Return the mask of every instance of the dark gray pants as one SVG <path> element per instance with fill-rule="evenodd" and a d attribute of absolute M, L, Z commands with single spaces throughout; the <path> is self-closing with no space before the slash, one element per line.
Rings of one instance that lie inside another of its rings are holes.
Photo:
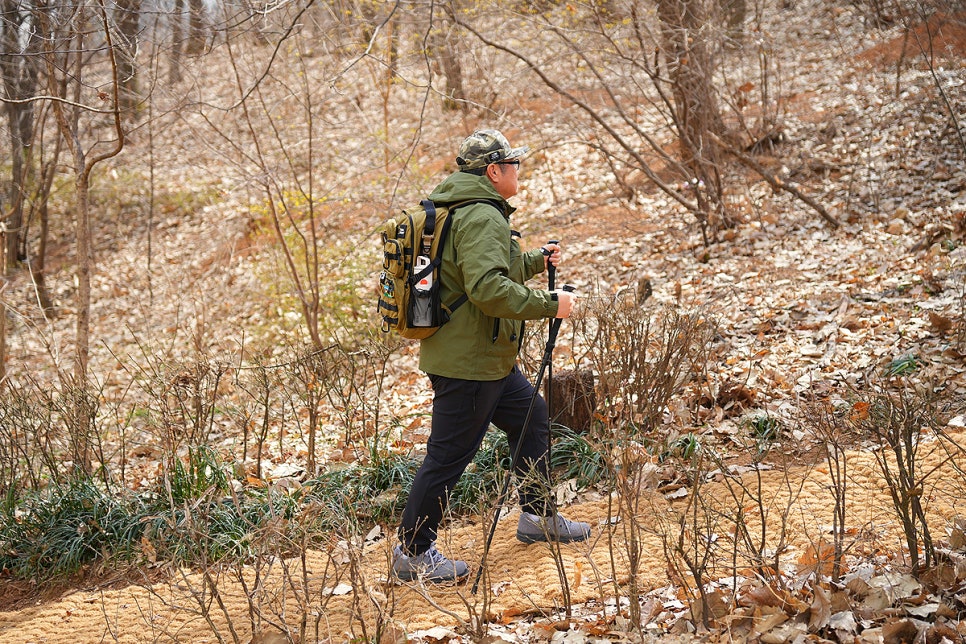
<path fill-rule="evenodd" d="M 434 392 L 431 433 L 427 443 L 427 455 L 415 476 L 399 530 L 399 538 L 407 552 L 414 556 L 426 551 L 435 540 L 451 492 L 465 469 L 475 456 L 491 423 L 507 433 L 511 456 L 524 436 L 515 474 L 523 483 L 519 493 L 522 510 L 543 516 L 551 516 L 555 510 L 549 497 L 548 450 L 549 421 L 546 403 L 540 395 L 536 396 L 529 426 L 524 433 L 523 428 L 534 390 L 532 385 L 515 366 L 507 377 L 496 381 L 469 381 L 430 375 Z"/>

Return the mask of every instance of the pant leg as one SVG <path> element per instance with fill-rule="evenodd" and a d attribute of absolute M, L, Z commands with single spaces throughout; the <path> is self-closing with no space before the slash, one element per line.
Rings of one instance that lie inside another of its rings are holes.
<path fill-rule="evenodd" d="M 417 555 L 427 550 L 436 539 L 438 528 L 446 510 L 449 496 L 460 477 L 479 449 L 505 386 L 505 379 L 491 382 L 469 381 L 430 375 L 434 392 L 431 433 L 427 443 L 427 454 L 415 476 L 399 528 L 399 538 L 405 550 L 412 555 Z"/>
<path fill-rule="evenodd" d="M 555 501 L 550 498 L 549 455 L 549 423 L 547 403 L 538 393 L 534 398 L 535 388 L 516 366 L 506 380 L 506 385 L 492 417 L 491 423 L 507 433 L 511 454 L 515 453 L 517 446 L 521 441 L 520 456 L 515 472 L 520 483 L 519 495 L 521 508 L 525 511 L 541 516 L 551 516 L 555 511 Z M 532 399 L 533 405 L 530 421 L 524 432 L 524 425 Z"/>

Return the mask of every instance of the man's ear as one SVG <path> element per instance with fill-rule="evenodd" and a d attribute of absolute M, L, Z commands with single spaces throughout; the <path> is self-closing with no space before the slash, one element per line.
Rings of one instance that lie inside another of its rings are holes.
<path fill-rule="evenodd" d="M 492 181 L 490 182 L 495 182 L 498 178 L 498 174 L 500 171 L 499 165 L 494 163 L 495 164 L 489 164 L 486 169 L 486 176 Z"/>

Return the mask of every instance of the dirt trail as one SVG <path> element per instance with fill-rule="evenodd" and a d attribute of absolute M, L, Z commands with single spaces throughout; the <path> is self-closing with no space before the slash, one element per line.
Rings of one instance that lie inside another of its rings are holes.
<path fill-rule="evenodd" d="M 357 615 L 364 615 L 371 629 L 376 620 L 376 606 L 383 610 L 386 619 L 403 626 L 409 633 L 438 626 L 456 627 L 486 609 L 491 618 L 506 623 L 560 606 L 563 597 L 556 565 L 547 544 L 523 545 L 515 540 L 516 509 L 500 521 L 490 554 L 489 607 L 483 607 L 483 590 L 474 598 L 468 584 L 428 588 L 386 584 L 391 538 L 366 546 L 362 565 L 370 595 L 357 597 L 337 584 L 324 552 L 309 552 L 306 559 L 314 613 L 308 617 L 313 642 L 316 616 L 320 641 L 345 641 L 361 634 Z M 210 624 L 199 613 L 199 602 L 191 595 L 204 587 L 202 576 L 193 574 L 150 586 L 133 585 L 119 589 L 89 588 L 15 612 L 0 613 L 0 640 L 7 642 L 126 642 L 167 641 L 216 642 L 215 630 L 231 642 L 227 613 L 240 641 L 251 641 L 247 601 L 241 586 L 226 575 L 217 581 L 225 611 L 211 603 Z M 779 538 L 780 516 L 794 495 L 787 523 L 789 547 L 782 559 L 806 571 L 814 568 L 815 545 L 828 538 L 832 504 L 827 471 L 822 465 L 760 472 L 770 540 Z M 566 515 L 594 524 L 594 536 L 588 544 L 571 544 L 561 548 L 572 602 L 576 604 L 613 596 L 611 550 L 615 554 L 618 583 L 626 584 L 628 567 L 624 533 L 627 517 L 609 521 L 607 499 L 599 499 L 568 506 Z M 854 451 L 848 455 L 850 532 L 854 537 L 851 553 L 866 557 L 877 552 L 900 552 L 900 537 L 887 491 L 882 488 L 873 452 Z M 676 537 L 676 525 L 669 521 L 671 504 L 683 505 L 683 498 L 668 502 L 661 493 L 648 489 L 642 496 L 638 519 L 643 531 L 640 585 L 646 591 L 667 585 L 669 565 L 664 553 L 661 533 Z M 964 481 L 952 471 L 936 473 L 924 494 L 935 537 L 942 538 L 957 509 L 945 501 L 960 498 Z M 448 555 L 478 562 L 486 535 L 480 522 L 467 521 L 443 531 L 439 545 Z M 262 581 L 272 599 L 262 601 L 262 613 L 293 626 L 300 622 L 299 607 L 292 594 L 280 592 L 282 562 Z M 709 480 L 700 497 L 720 509 L 736 507 L 722 481 Z M 727 525 L 721 523 L 720 561 L 730 561 L 730 545 L 725 542 Z M 731 574 L 726 569 L 710 573 L 711 580 Z M 743 480 L 753 484 L 755 474 L 747 471 Z M 748 515 L 749 524 L 757 521 L 753 512 Z M 928 460 L 941 458 L 938 449 Z M 294 572 L 298 562 L 289 561 Z"/>

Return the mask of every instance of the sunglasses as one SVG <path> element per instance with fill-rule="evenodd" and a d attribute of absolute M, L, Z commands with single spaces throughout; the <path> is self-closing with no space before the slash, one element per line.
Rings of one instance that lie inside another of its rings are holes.
<path fill-rule="evenodd" d="M 517 167 L 518 169 L 521 163 L 521 162 L 518 158 L 517 160 L 503 161 L 496 163 L 499 165 L 511 165 Z"/>

